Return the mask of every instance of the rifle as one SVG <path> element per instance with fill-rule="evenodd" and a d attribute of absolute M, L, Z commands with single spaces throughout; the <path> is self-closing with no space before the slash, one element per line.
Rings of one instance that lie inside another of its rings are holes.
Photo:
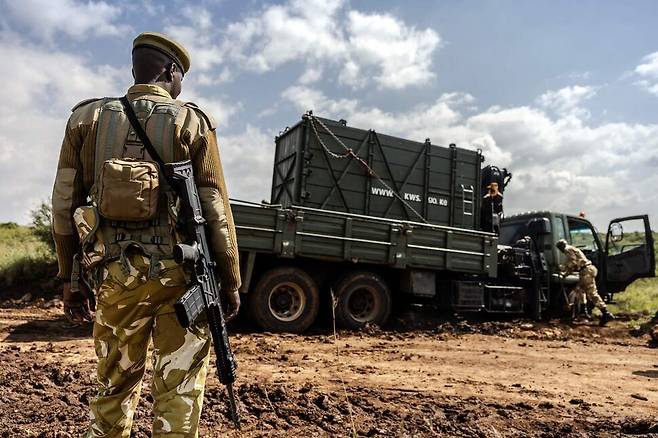
<path fill-rule="evenodd" d="M 231 350 L 221 302 L 219 285 L 215 277 L 214 269 L 216 264 L 211 259 L 199 195 L 194 181 L 192 164 L 190 160 L 165 164 L 165 174 L 181 199 L 181 212 L 188 234 L 191 238 L 190 244 L 177 244 L 174 248 L 174 258 L 177 263 L 191 268 L 192 284 L 190 288 L 174 305 L 178 321 L 184 327 L 189 327 L 201 314 L 205 313 L 211 334 L 216 360 L 217 375 L 221 383 L 226 386 L 229 398 L 231 418 L 236 428 L 240 429 L 240 419 L 233 387 L 236 376 L 237 364 Z"/>

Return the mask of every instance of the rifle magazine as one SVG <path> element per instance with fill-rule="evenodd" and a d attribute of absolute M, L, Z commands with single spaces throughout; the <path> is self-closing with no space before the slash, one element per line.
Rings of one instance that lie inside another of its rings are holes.
<path fill-rule="evenodd" d="M 174 305 L 175 312 L 178 320 L 182 327 L 186 328 L 190 326 L 204 310 L 203 291 L 199 285 L 196 285 L 191 288 L 180 298 L 177 301 Z"/>

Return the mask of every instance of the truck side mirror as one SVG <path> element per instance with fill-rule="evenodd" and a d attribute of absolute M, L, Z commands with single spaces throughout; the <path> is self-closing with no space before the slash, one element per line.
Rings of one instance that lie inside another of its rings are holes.
<path fill-rule="evenodd" d="M 615 222 L 610 225 L 609 231 L 610 235 L 610 239 L 614 242 L 618 242 L 622 240 L 623 240 L 624 236 L 623 227 L 620 222 Z"/>
<path fill-rule="evenodd" d="M 547 235 L 551 234 L 552 230 L 551 224 L 548 218 L 541 217 L 543 218 L 535 218 L 531 220 L 527 223 L 527 229 L 529 234 L 534 236 Z"/>

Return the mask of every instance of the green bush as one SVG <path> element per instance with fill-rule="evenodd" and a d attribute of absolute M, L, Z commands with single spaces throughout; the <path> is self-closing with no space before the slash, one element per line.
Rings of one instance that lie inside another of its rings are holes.
<path fill-rule="evenodd" d="M 55 244 L 53 239 L 51 230 L 52 224 L 52 208 L 50 202 L 42 202 L 41 204 L 30 212 L 32 218 L 32 222 L 34 235 L 50 249 L 54 254 L 55 250 Z"/>
<path fill-rule="evenodd" d="M 18 225 L 12 222 L 0 224 L 0 287 L 9 287 L 24 281 L 39 280 L 50 274 L 55 261 L 54 246 L 50 233 L 49 216 L 49 206 L 44 203 L 33 211 L 34 226 L 30 227 Z"/>

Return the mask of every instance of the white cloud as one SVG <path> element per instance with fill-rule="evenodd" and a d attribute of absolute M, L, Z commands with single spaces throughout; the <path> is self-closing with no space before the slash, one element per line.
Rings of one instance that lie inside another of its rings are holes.
<path fill-rule="evenodd" d="M 438 46 L 440 39 L 437 33 L 430 29 L 420 31 L 408 26 L 390 14 L 366 14 L 356 11 L 349 11 L 347 33 L 348 31 L 349 50 L 347 56 L 349 66 L 346 74 L 341 77 L 346 83 L 359 86 L 358 75 L 370 76 L 373 74 L 377 84 L 383 88 L 400 89 L 412 85 L 424 84 L 435 76 L 431 70 L 432 54 Z"/>
<path fill-rule="evenodd" d="M 292 86 L 283 91 L 281 96 L 285 99 L 291 102 L 301 111 L 313 110 L 317 113 L 324 114 L 331 116 L 337 116 L 341 111 L 345 113 L 355 113 L 359 101 L 352 99 L 347 99 L 333 100 L 324 95 L 320 90 L 303 86 Z"/>
<path fill-rule="evenodd" d="M 72 107 L 79 101 L 88 97 L 117 95 L 127 88 L 130 78 L 128 67 L 123 75 L 121 70 L 107 66 L 91 67 L 86 60 L 76 55 L 53 51 L 28 45 L 12 36 L 0 35 L 0 58 L 13 68 L 5 70 L 5 80 L 12 86 L 3 88 L 3 100 L 12 104 L 0 107 L 0 151 L 0 172 L 10 183 L 0 185 L 0 221 L 13 220 L 27 222 L 29 209 L 50 196 L 57 160 L 66 122 Z M 59 66 L 45 70 L 44 66 Z"/>
<path fill-rule="evenodd" d="M 193 77 L 196 83 L 201 86 L 213 86 L 222 84 L 230 82 L 233 80 L 233 75 L 232 71 L 228 68 L 223 68 L 219 73 L 211 72 L 203 72 L 196 73 Z M 188 83 L 190 82 L 187 78 L 186 81 Z"/>
<path fill-rule="evenodd" d="M 312 83 L 319 81 L 322 77 L 323 72 L 322 68 L 318 67 L 307 67 L 304 73 L 299 77 L 299 83 L 304 85 Z"/>
<path fill-rule="evenodd" d="M 130 69 L 127 65 L 122 69 L 106 65 L 91 67 L 85 59 L 77 55 L 49 50 L 28 44 L 13 36 L 0 34 L 0 58 L 13 68 L 6 70 L 7 80 L 11 85 L 3 88 L 3 99 L 12 103 L 12 113 L 15 109 L 34 108 L 53 114 L 60 114 L 78 101 L 91 96 L 111 95 L 123 91 L 117 84 L 127 84 L 132 81 L 130 77 Z M 44 66 L 56 66 L 59 68 L 44 68 Z M 40 106 L 46 100 L 48 105 Z"/>
<path fill-rule="evenodd" d="M 514 177 L 506 193 L 506 208 L 508 213 L 530 210 L 546 209 L 570 213 L 586 212 L 597 225 L 603 226 L 609 218 L 639 213 L 658 215 L 658 193 L 653 189 L 658 183 L 658 175 L 655 171 L 658 161 L 658 125 L 621 123 L 589 124 L 584 111 L 578 104 L 591 95 L 592 90 L 573 87 L 544 93 L 537 101 L 545 106 L 496 107 L 468 116 L 474 97 L 463 93 L 444 94 L 430 104 L 417 106 L 407 111 L 390 112 L 374 107 L 364 107 L 359 100 L 332 100 L 317 90 L 296 86 L 283 91 L 282 97 L 301 110 L 313 108 L 319 116 L 348 119 L 349 125 L 421 141 L 430 136 L 433 144 L 446 145 L 453 142 L 462 147 L 483 150 L 488 163 L 506 167 L 513 172 Z M 548 113 L 546 107 L 556 111 L 554 115 Z"/>
<path fill-rule="evenodd" d="M 31 0 L 11 1 L 4 1 L 3 9 L 11 19 L 29 28 L 31 33 L 47 40 L 51 40 L 55 33 L 62 33 L 79 40 L 90 34 L 99 36 L 118 35 L 130 31 L 130 27 L 115 23 L 121 14 L 121 7 L 102 1 L 95 2 L 91 1 L 84 2 L 73 0 L 60 0 L 56 1 L 42 0 Z"/>
<path fill-rule="evenodd" d="M 634 71 L 639 80 L 635 83 L 651 94 L 658 96 L 658 51 L 645 56 L 642 60 L 642 63 L 636 67 Z"/>
<path fill-rule="evenodd" d="M 155 0 L 142 0 L 141 6 L 146 13 L 151 16 L 157 16 L 166 13 L 166 5 L 162 3 L 159 3 Z"/>
<path fill-rule="evenodd" d="M 658 125 L 644 125 L 620 123 L 609 123 L 590 127 L 581 120 L 573 120 L 573 116 L 551 118 L 540 110 L 528 108 L 512 108 L 492 111 L 470 118 L 468 125 L 489 132 L 501 148 L 511 153 L 510 169 L 516 174 L 507 197 L 510 211 L 545 209 L 576 213 L 584 210 L 601 227 L 609 217 L 649 212 L 653 214 L 658 213 L 653 203 L 657 198 L 652 188 L 658 181 L 658 177 L 655 173 L 655 163 L 651 165 L 651 157 L 657 157 L 658 139 Z"/>
<path fill-rule="evenodd" d="M 229 122 L 230 118 L 242 109 L 242 104 L 239 102 L 233 102 L 229 103 L 228 99 L 223 96 L 215 97 L 216 93 L 210 94 L 204 91 L 199 87 L 217 84 L 222 78 L 211 79 L 209 84 L 208 78 L 202 75 L 198 75 L 186 79 L 183 83 L 182 92 L 178 99 L 193 102 L 213 117 L 213 118 L 221 129 Z"/>
<path fill-rule="evenodd" d="M 297 62 L 305 67 L 299 83 L 306 84 L 319 81 L 324 71 L 330 69 L 341 82 L 356 89 L 374 82 L 379 88 L 398 89 L 425 84 L 435 76 L 432 70 L 432 57 L 440 42 L 440 36 L 432 29 L 417 30 L 391 14 L 364 13 L 354 10 L 343 0 L 291 0 L 283 4 L 267 5 L 258 13 L 249 15 L 243 19 L 229 24 L 225 30 L 214 29 L 205 18 L 200 22 L 197 13 L 187 15 L 186 23 L 168 26 L 165 31 L 188 45 L 193 58 L 201 70 L 208 70 L 224 61 L 230 61 L 243 69 L 261 74 Z M 202 11 L 200 17 L 208 17 L 209 13 Z"/>
<path fill-rule="evenodd" d="M 215 33 L 212 21 L 212 15 L 209 10 L 189 7 L 182 9 L 182 14 L 186 21 L 187 25 L 170 25 L 165 28 L 165 33 L 180 42 L 187 49 L 190 54 L 192 68 L 202 72 L 209 72 L 214 66 L 222 64 L 223 58 L 223 51 L 213 40 Z"/>
<path fill-rule="evenodd" d="M 223 136 L 218 137 L 223 168 L 225 172 L 230 198 L 239 199 L 257 202 L 270 199 L 270 186 L 269 182 L 271 177 L 274 155 L 274 133 L 265 131 L 247 124 L 244 131 L 235 135 Z"/>
<path fill-rule="evenodd" d="M 561 116 L 575 116 L 583 118 L 589 117 L 589 112 L 580 106 L 582 102 L 595 96 L 597 91 L 595 87 L 589 86 L 573 85 L 557 90 L 550 90 L 541 95 L 536 102 L 541 106 L 552 110 Z"/>
<path fill-rule="evenodd" d="M 342 55 L 346 51 L 337 14 L 343 3 L 341 0 L 312 0 L 308 1 L 292 0 L 286 4 L 266 6 L 260 15 L 255 15 L 229 25 L 225 34 L 224 46 L 234 58 L 250 69 L 261 72 L 266 72 L 291 61 L 300 60 L 310 62 L 323 62 Z"/>

